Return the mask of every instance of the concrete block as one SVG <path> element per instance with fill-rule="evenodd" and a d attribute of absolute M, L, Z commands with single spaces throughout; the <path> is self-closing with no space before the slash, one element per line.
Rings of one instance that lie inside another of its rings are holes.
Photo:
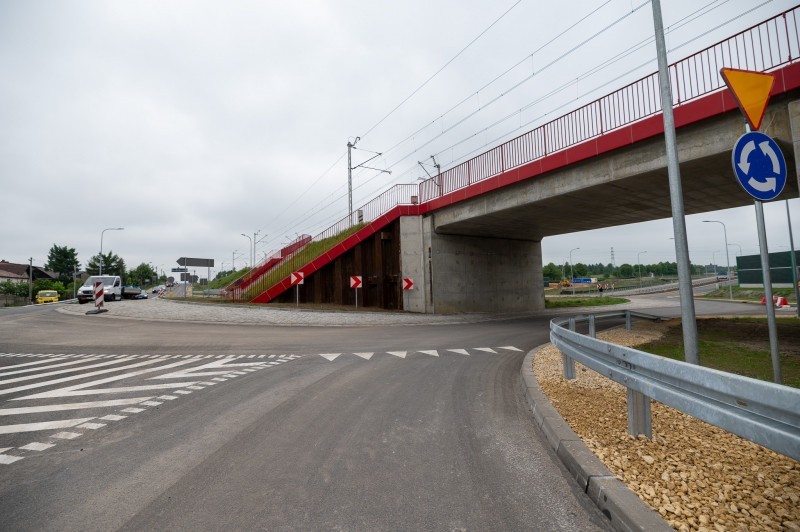
<path fill-rule="evenodd" d="M 556 451 L 563 441 L 581 441 L 579 437 L 569 426 L 557 412 L 555 416 L 551 415 L 543 415 L 541 428 L 552 448 Z M 544 405 L 537 405 L 537 410 L 544 407 Z M 550 406 L 551 410 L 554 407 Z"/>
<path fill-rule="evenodd" d="M 652 532 L 661 531 L 671 531 L 672 529 L 661 517 L 658 513 L 654 511 L 640 499 L 621 481 L 615 477 L 591 477 L 589 481 L 588 495 L 608 519 L 615 530 L 627 532 L 640 531 Z"/>
<path fill-rule="evenodd" d="M 570 472 L 584 491 L 588 490 L 589 479 L 593 477 L 613 477 L 613 474 L 591 451 L 582 441 L 577 441 L 563 440 L 556 452 L 561 461 Z"/>

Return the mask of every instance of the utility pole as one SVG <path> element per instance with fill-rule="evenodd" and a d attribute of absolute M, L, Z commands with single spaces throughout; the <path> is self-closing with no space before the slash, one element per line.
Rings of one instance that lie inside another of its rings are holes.
<path fill-rule="evenodd" d="M 699 365 L 699 358 L 696 319 L 691 281 L 691 274 L 680 171 L 676 142 L 676 137 L 672 103 L 671 85 L 669 76 L 660 0 L 651 0 L 659 73 L 660 90 L 668 168 L 668 175 L 679 282 L 682 327 L 685 357 L 686 362 Z"/>
<path fill-rule="evenodd" d="M 28 300 L 32 303 L 33 302 L 32 293 L 32 271 L 33 273 L 32 266 L 32 256 L 29 261 L 29 296 Z"/>
<path fill-rule="evenodd" d="M 366 163 L 382 155 L 382 153 L 361 149 L 361 151 L 365 151 L 374 154 L 374 156 L 353 167 L 352 164 L 352 149 L 360 149 L 355 147 L 360 138 L 355 136 L 355 140 L 351 143 L 348 139 L 347 145 L 348 151 L 348 216 L 351 226 L 352 224 L 352 215 L 353 211 L 352 198 L 352 170 L 359 168 L 363 168 L 377 171 L 380 173 L 386 173 L 391 175 L 392 171 L 365 166 Z"/>

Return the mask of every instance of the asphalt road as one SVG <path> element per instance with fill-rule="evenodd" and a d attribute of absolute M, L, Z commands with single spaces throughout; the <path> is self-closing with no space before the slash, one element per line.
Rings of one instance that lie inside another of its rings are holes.
<path fill-rule="evenodd" d="M 518 373 L 524 352 L 548 340 L 546 318 L 442 326 L 299 328 L 99 320 L 45 310 L 0 316 L 0 353 L 51 355 L 46 357 L 0 356 L 0 452 L 19 459 L 0 466 L 0 512 L 3 530 L 172 529 L 344 529 L 348 530 L 531 529 L 605 530 L 607 522 L 578 489 L 535 428 L 518 387 Z M 220 373 L 151 378 L 166 373 L 215 363 Z M 34 423 L 89 419 L 79 425 L 45 430 L 19 430 L 46 426 Z M 103 402 L 147 395 L 153 406 L 116 405 Z M 154 383 L 179 383 L 186 396 L 173 389 L 145 390 Z M 93 358 L 58 358 L 57 354 L 98 354 Z M 189 391 L 185 383 L 206 382 Z M 132 376 L 108 383 L 125 371 Z"/>
<path fill-rule="evenodd" d="M 520 364 L 526 351 L 548 341 L 548 316 L 445 325 L 346 327 L 288 327 L 110 319 L 64 314 L 49 307 L 0 312 L 0 527 L 4 530 L 188 529 L 503 530 L 513 529 L 574 530 L 607 529 L 607 522 L 574 483 L 536 429 L 518 386 Z M 676 293 L 638 299 L 637 309 L 665 316 L 678 316 Z M 716 302 L 697 302 L 697 314 L 763 313 L 763 307 Z"/>

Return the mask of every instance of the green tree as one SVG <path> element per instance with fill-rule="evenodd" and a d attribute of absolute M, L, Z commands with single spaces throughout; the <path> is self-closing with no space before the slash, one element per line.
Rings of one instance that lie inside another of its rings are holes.
<path fill-rule="evenodd" d="M 588 267 L 584 264 L 580 263 L 576 263 L 574 266 L 574 273 L 575 277 L 585 277 L 589 275 L 589 271 Z"/>
<path fill-rule="evenodd" d="M 86 266 L 86 272 L 90 275 L 99 275 L 99 266 L 102 260 L 103 267 L 102 270 L 104 275 L 115 275 L 124 276 L 126 273 L 125 261 L 111 251 L 102 255 L 98 254 L 90 258 Z"/>
<path fill-rule="evenodd" d="M 141 263 L 140 265 L 128 272 L 126 277 L 129 283 L 142 285 L 146 285 L 152 283 L 156 273 L 154 269 L 149 265 L 145 263 Z"/>
<path fill-rule="evenodd" d="M 634 267 L 629 264 L 625 263 L 625 264 L 620 265 L 618 269 L 619 273 L 619 277 L 624 278 L 630 278 L 634 277 Z"/>
<path fill-rule="evenodd" d="M 551 282 L 556 282 L 560 280 L 562 276 L 561 269 L 552 262 L 543 267 L 543 276 L 549 278 Z"/>
<path fill-rule="evenodd" d="M 45 269 L 57 272 L 59 281 L 65 284 L 71 282 L 75 271 L 79 269 L 80 265 L 75 248 L 70 248 L 66 246 L 59 246 L 54 243 L 48 254 L 47 261 L 45 265 Z"/>
<path fill-rule="evenodd" d="M 23 281 L 23 283 L 6 280 L 0 284 L 0 293 L 22 297 L 28 297 L 28 283 Z"/>

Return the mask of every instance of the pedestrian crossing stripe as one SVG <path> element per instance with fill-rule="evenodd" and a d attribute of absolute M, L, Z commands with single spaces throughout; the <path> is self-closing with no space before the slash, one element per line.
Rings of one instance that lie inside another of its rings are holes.
<path fill-rule="evenodd" d="M 108 423 L 122 421 L 131 415 L 146 412 L 148 407 L 155 407 L 224 381 L 301 358 L 299 354 L 183 355 L 89 354 L 1 353 L 0 359 L 20 359 L 20 363 L 16 363 L 0 368 L 0 395 L 23 394 L 4 400 L 24 403 L 19 406 L 0 408 L 0 434 L 41 433 L 38 440 L 14 447 L 0 447 L 0 465 L 8 465 L 23 459 L 31 452 L 41 452 L 55 446 L 62 441 L 78 438 L 87 430 L 94 431 L 106 427 Z M 54 419 L 32 423 L 2 423 L 2 416 L 14 416 L 37 415 L 48 414 L 56 416 L 65 414 L 72 410 L 98 410 L 96 417 Z M 25 400 L 58 399 L 76 396 L 133 393 L 146 392 L 133 397 L 95 401 L 65 401 L 46 405 L 24 406 Z M 135 386 L 107 386 L 119 380 L 138 378 L 151 383 Z M 156 395 L 168 391 L 171 395 Z M 108 413 L 107 409 L 115 409 L 115 413 Z M 35 360 L 22 362 L 26 358 Z"/>

